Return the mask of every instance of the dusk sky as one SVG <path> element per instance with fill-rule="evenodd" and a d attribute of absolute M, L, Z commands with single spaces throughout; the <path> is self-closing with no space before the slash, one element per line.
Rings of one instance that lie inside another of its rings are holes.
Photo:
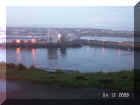
<path fill-rule="evenodd" d="M 7 10 L 7 26 L 31 26 L 52 27 L 85 27 L 100 28 L 118 30 L 133 30 L 134 10 L 132 6 L 126 6 L 122 7 L 116 6 L 109 7 L 105 6 L 103 6 L 82 7 L 70 6 L 68 7 L 62 6 L 57 7 L 55 6 L 53 7 L 49 6 L 51 7 L 43 6 L 45 7 L 40 6 L 36 7 L 34 6 L 18 7 L 14 6 L 16 7 L 8 7 Z"/>

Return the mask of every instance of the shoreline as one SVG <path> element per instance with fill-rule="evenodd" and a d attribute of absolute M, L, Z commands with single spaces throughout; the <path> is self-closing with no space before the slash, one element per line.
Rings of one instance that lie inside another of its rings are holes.
<path fill-rule="evenodd" d="M 112 72 L 104 73 L 106 72 L 86 73 L 81 73 L 77 71 L 72 73 L 66 73 L 61 70 L 57 70 L 56 72 L 49 72 L 42 70 L 44 69 L 40 69 L 33 67 L 27 68 L 23 65 L 7 64 L 7 88 L 12 91 L 8 91 L 7 95 L 9 99 L 60 99 L 98 99 L 102 98 L 101 96 L 104 91 L 128 91 L 132 93 L 134 89 L 134 71 L 128 71 Z"/>
<path fill-rule="evenodd" d="M 79 48 L 85 46 L 89 46 L 93 47 L 91 46 L 97 47 L 112 48 L 116 48 L 114 49 L 118 48 L 124 50 L 128 50 L 130 51 L 134 49 L 134 46 L 132 42 L 116 42 L 106 41 L 90 40 L 77 40 L 69 42 L 55 43 L 33 43 L 35 44 L 29 43 L 6 43 L 6 45 L 3 45 L 4 47 L 9 48 L 18 48 L 16 47 L 25 48 L 63 48 L 61 49 L 66 48 Z M 138 52 L 140 48 L 138 45 L 137 47 L 136 45 L 135 50 L 138 50 Z"/>
<path fill-rule="evenodd" d="M 108 72 L 98 72 L 82 73 L 78 72 L 80 71 L 75 71 L 71 73 L 63 72 L 64 71 L 59 69 L 55 71 L 57 72 L 50 72 L 34 67 L 30 67 L 28 68 L 24 66 L 21 64 L 17 65 L 13 64 L 7 64 L 7 80 L 26 80 L 35 83 L 50 85 L 54 85 L 62 87 L 80 88 L 82 87 L 89 88 L 105 88 L 120 89 L 133 90 L 134 74 L 133 76 L 134 70 L 130 71 Z M 121 85 L 118 85 L 119 84 Z"/>

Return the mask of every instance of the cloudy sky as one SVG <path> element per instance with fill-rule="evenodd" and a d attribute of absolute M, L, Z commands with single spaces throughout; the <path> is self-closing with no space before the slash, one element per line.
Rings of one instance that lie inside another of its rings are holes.
<path fill-rule="evenodd" d="M 7 26 L 41 26 L 46 27 L 50 26 L 59 27 L 86 27 L 101 28 L 119 30 L 133 30 L 134 18 L 134 10 L 133 6 L 88 6 L 64 6 L 29 6 L 24 5 L 20 6 L 8 6 L 7 9 Z M 27 1 L 25 0 L 18 0 L 21 1 Z M 82 0 L 77 0 L 80 1 L 84 1 Z M 15 1 L 17 0 L 12 0 Z M 33 0 L 28 0 L 31 1 Z M 37 1 L 39 0 L 35 0 Z M 52 0 L 54 1 L 56 0 Z M 69 0 L 65 0 L 67 1 Z M 124 0 L 126 1 L 128 0 Z"/>

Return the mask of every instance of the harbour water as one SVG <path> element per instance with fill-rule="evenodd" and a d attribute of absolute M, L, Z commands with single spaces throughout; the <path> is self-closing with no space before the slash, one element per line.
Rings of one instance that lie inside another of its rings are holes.
<path fill-rule="evenodd" d="M 28 66 L 28 67 L 33 65 L 33 66 L 41 68 L 46 69 L 46 70 L 50 68 L 50 69 L 54 68 L 68 70 L 77 70 L 81 72 L 100 72 L 98 71 L 108 72 L 124 70 L 129 70 L 133 69 L 134 63 L 134 58 L 133 53 L 132 51 L 122 50 L 118 48 L 118 49 L 107 48 L 101 47 L 96 47 L 84 46 L 80 48 L 68 48 L 64 49 L 56 48 L 7 48 L 6 51 L 6 62 L 9 63 L 24 64 L 22 65 Z M 3 55 L 5 49 L 0 49 L 1 53 L 0 59 L 2 60 L 3 59 Z"/>
<path fill-rule="evenodd" d="M 101 36 L 103 37 L 94 36 L 96 37 L 89 36 L 85 36 L 87 37 L 81 37 L 81 39 L 90 40 L 103 40 L 115 42 L 122 42 L 126 41 L 130 42 L 134 42 L 134 38 L 132 37 L 106 37 L 108 36 L 105 37 Z"/>

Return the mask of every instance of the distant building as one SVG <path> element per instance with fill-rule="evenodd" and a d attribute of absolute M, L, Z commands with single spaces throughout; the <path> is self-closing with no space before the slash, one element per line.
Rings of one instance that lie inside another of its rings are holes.
<path fill-rule="evenodd" d="M 57 31 L 53 30 L 49 30 L 48 33 L 47 42 L 50 43 L 57 43 L 58 41 L 58 35 Z"/>
<path fill-rule="evenodd" d="M 73 33 L 68 33 L 67 38 L 68 42 L 69 41 L 77 40 L 79 37 Z"/>

